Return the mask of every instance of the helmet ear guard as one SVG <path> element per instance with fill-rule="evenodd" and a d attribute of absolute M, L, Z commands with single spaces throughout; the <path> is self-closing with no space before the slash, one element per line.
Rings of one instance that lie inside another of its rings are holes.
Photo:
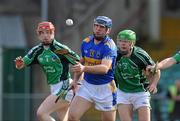
<path fill-rule="evenodd" d="M 99 16 L 94 19 L 94 24 L 96 24 L 104 26 L 108 28 L 112 28 L 112 20 L 109 18 L 105 16 Z"/>
<path fill-rule="evenodd" d="M 130 30 L 122 30 L 124 31 L 120 31 L 117 36 L 117 40 L 122 41 L 127 41 L 136 42 L 136 33 L 134 31 Z"/>
<path fill-rule="evenodd" d="M 39 23 L 36 31 L 38 32 L 36 33 L 38 33 L 44 30 L 54 31 L 55 29 L 54 25 L 50 22 L 48 22 L 44 21 L 46 22 L 41 22 Z"/>

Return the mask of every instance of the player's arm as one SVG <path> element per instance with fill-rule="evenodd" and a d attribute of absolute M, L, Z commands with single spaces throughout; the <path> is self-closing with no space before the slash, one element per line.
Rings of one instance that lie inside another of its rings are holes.
<path fill-rule="evenodd" d="M 150 56 L 146 55 L 145 57 L 146 63 L 144 63 L 144 67 L 143 68 L 145 72 L 145 74 L 147 78 L 149 81 L 149 85 L 147 89 L 150 91 L 148 92 L 156 93 L 157 91 L 157 85 L 160 78 L 160 75 L 161 73 L 159 69 L 157 69 L 158 62 L 154 63 L 154 62 L 151 58 Z M 150 67 L 153 67 L 153 69 L 148 68 Z"/>
<path fill-rule="evenodd" d="M 163 60 L 160 62 L 159 63 L 157 67 L 159 69 L 164 69 L 168 68 L 177 63 L 175 59 L 172 57 L 168 57 L 170 58 L 167 58 Z"/>
<path fill-rule="evenodd" d="M 74 67 L 73 65 L 72 70 L 74 73 L 73 77 L 73 81 L 78 82 L 80 80 L 82 80 L 83 76 L 83 72 L 78 72 L 74 71 Z M 78 63 L 84 63 L 84 58 L 82 56 L 79 62 L 75 62 Z M 75 66 L 76 66 L 76 65 L 75 64 Z"/>
<path fill-rule="evenodd" d="M 151 72 L 149 75 L 146 75 L 148 79 L 150 82 L 150 84 L 154 83 L 152 84 L 157 85 L 158 82 L 160 78 L 161 72 L 160 70 L 157 70 L 156 73 L 152 74 Z"/>
<path fill-rule="evenodd" d="M 147 70 L 149 69 L 146 69 L 146 73 L 145 74 L 150 83 L 149 82 L 148 90 L 153 93 L 156 93 L 157 91 L 157 86 L 158 82 L 160 79 L 160 77 L 161 73 L 159 69 L 155 71 L 157 72 L 153 73 L 152 73 Z"/>
<path fill-rule="evenodd" d="M 79 61 L 80 59 L 79 55 L 77 54 L 73 51 L 67 46 L 60 43 L 59 42 L 57 47 L 56 45 L 56 48 L 55 53 L 58 54 L 62 55 L 73 65 L 77 64 L 76 63 L 75 61 Z"/>
<path fill-rule="evenodd" d="M 65 53 L 62 55 L 64 55 L 69 58 L 70 58 L 75 61 L 80 61 L 80 58 L 78 54 L 77 54 L 68 47 L 65 45 L 63 45 L 63 49 Z"/>
<path fill-rule="evenodd" d="M 34 47 L 30 50 L 29 51 L 27 54 L 27 56 L 26 54 L 23 58 L 20 56 L 15 59 L 15 65 L 17 69 L 21 69 L 25 67 L 26 66 L 30 66 L 28 65 L 35 64 L 36 63 L 35 58 L 38 52 L 41 48 L 40 49 L 40 45 L 38 45 Z"/>
<path fill-rule="evenodd" d="M 17 57 L 15 60 L 15 65 L 17 69 L 21 69 L 32 64 L 36 64 L 36 62 L 34 62 L 34 57 L 30 58 L 29 59 L 29 54 L 28 54 L 22 58 L 21 56 Z"/>
<path fill-rule="evenodd" d="M 79 80 L 83 80 L 83 72 L 78 72 L 72 71 L 74 72 L 73 75 L 73 80 L 71 84 L 70 83 L 70 88 L 72 88 L 74 92 L 76 92 L 76 88 L 77 90 Z M 80 63 L 84 63 L 84 58 L 81 58 L 80 61 Z M 77 63 L 79 63 L 78 61 Z M 73 69 L 72 68 L 72 70 L 73 70 Z"/>
<path fill-rule="evenodd" d="M 161 74 L 160 70 L 156 70 L 158 71 L 150 78 L 148 79 L 150 80 L 149 89 L 150 92 L 155 93 L 157 92 L 157 85 L 160 79 L 160 74 Z"/>
<path fill-rule="evenodd" d="M 78 61 L 80 61 L 80 58 L 78 54 L 77 54 L 69 48 L 68 49 L 68 53 L 67 54 L 75 60 Z"/>
<path fill-rule="evenodd" d="M 110 69 L 112 64 L 112 60 L 110 59 L 105 59 L 107 58 L 103 59 L 102 60 L 102 61 L 100 65 L 89 66 L 85 66 L 84 68 L 84 72 L 88 73 L 97 74 L 106 74 L 109 70 Z"/>
<path fill-rule="evenodd" d="M 75 66 L 73 66 L 72 70 L 75 72 L 79 73 L 86 72 L 84 73 L 99 74 L 106 74 L 109 70 L 111 67 L 112 63 L 112 59 L 108 58 L 104 58 L 103 60 L 102 58 L 101 64 L 97 65 L 89 66 L 85 66 L 78 62 Z"/>

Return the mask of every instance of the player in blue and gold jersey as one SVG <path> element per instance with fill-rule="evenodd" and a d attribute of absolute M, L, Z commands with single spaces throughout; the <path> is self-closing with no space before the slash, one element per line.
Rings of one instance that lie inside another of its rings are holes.
<path fill-rule="evenodd" d="M 69 121 L 79 121 L 83 114 L 94 105 L 96 109 L 102 112 L 102 121 L 115 121 L 116 91 L 116 86 L 114 82 L 114 67 L 117 54 L 117 51 L 116 46 L 114 42 L 108 35 L 110 32 L 112 25 L 112 20 L 109 18 L 105 16 L 99 16 L 94 20 L 93 29 L 93 35 L 90 36 L 84 39 L 81 46 L 81 63 L 77 62 L 77 64 L 71 69 L 75 72 L 75 76 L 72 85 L 72 86 L 76 88 L 77 82 L 81 74 L 84 73 L 84 77 L 82 83 L 82 84 L 77 92 L 77 93 L 71 104 L 69 114 Z"/>

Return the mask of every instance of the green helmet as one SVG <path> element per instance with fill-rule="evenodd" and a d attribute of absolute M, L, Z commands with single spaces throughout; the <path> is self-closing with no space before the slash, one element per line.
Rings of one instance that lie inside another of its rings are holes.
<path fill-rule="evenodd" d="M 120 31 L 117 36 L 117 40 L 130 41 L 135 42 L 136 40 L 136 33 L 134 31 L 130 30 L 122 30 L 124 31 Z"/>

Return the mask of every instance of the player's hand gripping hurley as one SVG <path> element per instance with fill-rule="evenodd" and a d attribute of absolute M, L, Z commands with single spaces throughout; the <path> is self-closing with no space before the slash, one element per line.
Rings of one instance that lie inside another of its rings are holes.
<path fill-rule="evenodd" d="M 155 68 L 153 68 L 149 71 L 154 75 L 157 73 L 158 69 L 158 61 L 157 61 L 154 67 Z"/>

